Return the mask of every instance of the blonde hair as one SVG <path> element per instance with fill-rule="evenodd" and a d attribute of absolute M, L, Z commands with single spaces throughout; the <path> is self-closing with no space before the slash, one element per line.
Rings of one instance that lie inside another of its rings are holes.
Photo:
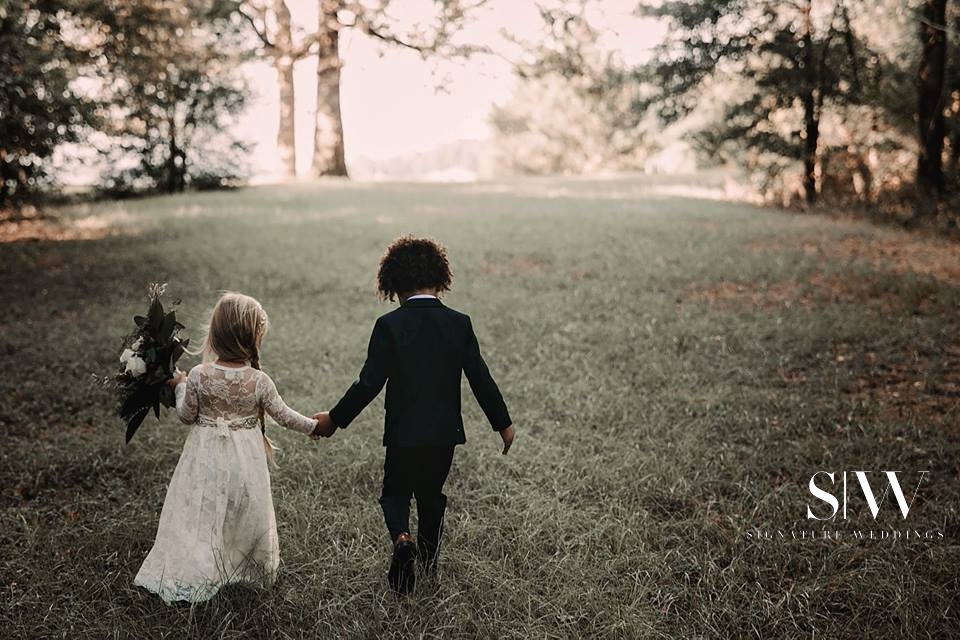
<path fill-rule="evenodd" d="M 261 304 L 254 298 L 240 293 L 227 291 L 223 293 L 212 310 L 202 348 L 203 363 L 211 363 L 219 359 L 230 362 L 248 362 L 253 369 L 261 370 L 260 349 L 262 340 L 269 329 L 269 319 Z M 265 433 L 264 410 L 260 407 L 258 413 L 267 459 L 273 462 L 275 447 Z"/>

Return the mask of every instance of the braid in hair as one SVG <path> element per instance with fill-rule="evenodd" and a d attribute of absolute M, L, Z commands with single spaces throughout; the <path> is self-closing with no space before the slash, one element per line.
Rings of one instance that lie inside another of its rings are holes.
<path fill-rule="evenodd" d="M 260 364 L 259 349 L 255 346 L 250 358 L 251 367 L 259 371 L 262 370 Z M 265 436 L 265 424 L 264 409 L 261 404 L 258 408 L 258 417 L 261 427 L 261 431 Z"/>
<path fill-rule="evenodd" d="M 258 407 L 258 419 L 260 423 L 262 436 L 266 455 L 269 462 L 274 462 L 274 452 L 276 448 L 272 441 L 265 435 L 265 423 L 264 408 L 261 403 Z M 251 367 L 261 372 L 259 349 L 256 345 L 251 354 L 250 361 Z"/>

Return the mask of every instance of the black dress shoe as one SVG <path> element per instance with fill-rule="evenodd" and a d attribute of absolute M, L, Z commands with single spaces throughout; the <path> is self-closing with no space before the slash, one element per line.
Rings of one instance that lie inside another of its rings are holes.
<path fill-rule="evenodd" d="M 400 535 L 394 545 L 391 563 L 388 575 L 388 583 L 395 593 L 400 596 L 407 595 L 412 592 L 415 586 L 416 574 L 415 560 L 417 553 L 417 546 L 410 535 L 405 533 Z"/>

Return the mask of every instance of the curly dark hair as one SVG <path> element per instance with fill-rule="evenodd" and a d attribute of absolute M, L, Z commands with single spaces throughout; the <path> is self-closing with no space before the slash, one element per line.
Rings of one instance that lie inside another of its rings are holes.
<path fill-rule="evenodd" d="M 398 238 L 389 245 L 380 261 L 377 279 L 377 286 L 379 298 L 392 300 L 405 294 L 424 289 L 434 289 L 438 291 L 449 291 L 452 281 L 452 276 L 445 249 L 441 244 L 430 238 L 420 238 L 407 235 Z"/>

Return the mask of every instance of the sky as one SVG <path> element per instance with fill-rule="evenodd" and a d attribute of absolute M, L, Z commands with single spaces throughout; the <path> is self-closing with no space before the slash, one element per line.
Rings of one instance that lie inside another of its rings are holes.
<path fill-rule="evenodd" d="M 490 138 L 489 116 L 493 105 L 509 100 L 516 80 L 510 62 L 502 57 L 480 54 L 466 61 L 424 60 L 415 52 L 384 44 L 348 29 L 341 36 L 341 56 L 344 65 L 341 80 L 341 96 L 347 163 L 360 157 L 383 159 L 429 150 L 459 140 L 486 140 Z M 253 91 L 249 106 L 237 124 L 237 134 L 254 145 L 252 168 L 257 176 L 265 180 L 278 172 L 276 138 L 279 109 L 275 74 L 267 62 L 248 63 L 243 70 Z M 503 29 L 528 42 L 537 38 L 542 26 L 535 0 L 490 0 L 458 37 L 470 42 L 489 46 L 511 61 L 523 54 L 501 35 Z M 603 44 L 629 63 L 641 61 L 666 32 L 660 23 L 633 15 L 637 0 L 598 0 L 591 5 L 587 18 L 604 33 Z M 298 174 L 307 173 L 312 149 L 316 60 L 311 58 L 298 62 L 295 71 Z M 429 18 L 431 0 L 393 0 L 391 12 L 401 26 Z M 287 0 L 296 26 L 307 32 L 317 21 L 317 0 Z"/>

